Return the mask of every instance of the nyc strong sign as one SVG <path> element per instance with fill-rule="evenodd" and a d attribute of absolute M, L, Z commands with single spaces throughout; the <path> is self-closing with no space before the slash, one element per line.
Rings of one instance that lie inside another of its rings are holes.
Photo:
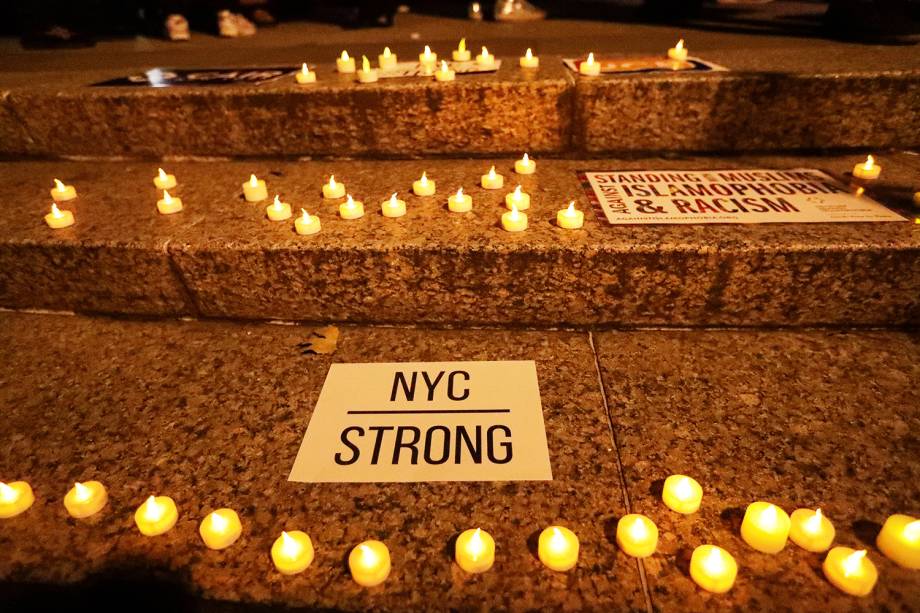
<path fill-rule="evenodd" d="M 392 482 L 552 480 L 535 364 L 531 361 L 332 364 L 288 480 L 300 482 Z"/>

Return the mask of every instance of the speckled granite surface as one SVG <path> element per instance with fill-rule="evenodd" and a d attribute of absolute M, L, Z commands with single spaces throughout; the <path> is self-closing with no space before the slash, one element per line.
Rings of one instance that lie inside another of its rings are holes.
<path fill-rule="evenodd" d="M 874 538 L 888 514 L 920 512 L 920 486 L 917 479 L 920 444 L 916 434 L 920 428 L 920 337 L 897 333 L 745 332 L 662 331 L 626 333 L 601 333 L 594 335 L 632 511 L 651 514 L 659 524 L 661 554 L 645 562 L 645 569 L 656 610 L 709 611 L 724 599 L 700 593 L 687 575 L 688 558 L 694 546 L 710 541 L 730 550 L 740 565 L 738 580 L 727 601 L 737 610 L 915 611 L 920 600 L 920 573 L 903 569 L 886 559 L 874 546 Z M 791 512 L 794 508 L 819 506 L 836 525 L 838 543 L 856 548 L 867 548 L 881 575 L 874 593 L 862 601 L 843 595 L 825 582 L 819 566 L 823 558 L 790 544 L 776 556 L 758 553 L 743 543 L 737 531 L 746 505 L 757 499 L 768 500 Z M 659 498 L 662 479 L 675 471 L 696 477 L 705 491 L 700 513 L 685 517 L 664 509 Z"/>
<path fill-rule="evenodd" d="M 309 333 L 302 327 L 216 323 L 148 323 L 0 313 L 0 340 L 9 359 L 0 362 L 0 404 L 4 413 L 0 468 L 2 479 L 27 478 L 36 492 L 36 503 L 25 515 L 1 522 L 0 595 L 7 599 L 24 590 L 23 583 L 65 584 L 99 576 L 156 576 L 206 598 L 252 603 L 306 605 L 348 610 L 425 608 L 500 609 L 646 609 L 636 563 L 615 550 L 605 534 L 605 521 L 624 512 L 621 483 L 591 348 L 586 334 L 494 331 L 430 332 L 417 330 L 343 328 L 334 356 L 303 356 L 297 346 Z M 554 482 L 297 485 L 286 480 L 330 363 L 340 362 L 529 359 L 536 360 Z M 582 539 L 581 566 L 566 575 L 544 570 L 527 541 L 547 524 L 558 521 L 574 529 Z M 343 560 L 351 547 L 370 536 L 387 542 L 394 569 L 385 586 L 366 591 L 348 577 Z M 450 538 L 476 524 L 493 533 L 499 550 L 493 571 L 468 577 L 451 562 Z M 303 575 L 285 577 L 273 571 L 268 552 L 273 541 L 284 528 L 302 528 L 312 535 L 317 551 L 313 566 Z M 98 478 L 108 486 L 110 502 L 99 518 L 79 523 L 67 518 L 60 499 L 74 479 Z M 133 525 L 133 511 L 153 490 L 170 494 L 181 512 L 177 526 L 166 535 L 152 539 L 141 536 Z M 239 512 L 245 530 L 240 540 L 225 552 L 208 551 L 200 542 L 196 524 L 207 511 L 230 505 Z M 156 602 L 164 588 L 156 587 L 147 597 Z"/>
<path fill-rule="evenodd" d="M 510 172 L 511 160 L 430 160 L 422 162 L 171 162 L 164 165 L 179 177 L 185 211 L 166 218 L 155 213 L 154 163 L 50 162 L 0 164 L 7 200 L 0 214 L 0 302 L 2 306 L 157 314 L 189 313 L 215 317 L 325 321 L 475 324 L 756 325 L 862 324 L 891 325 L 920 322 L 920 226 L 910 223 L 612 227 L 598 222 L 590 211 L 584 229 L 573 232 L 554 227 L 555 212 L 573 198 L 583 210 L 589 205 L 574 172 L 579 169 L 818 167 L 844 179 L 860 155 L 831 157 L 757 157 L 566 161 L 538 159 L 538 173 L 520 178 Z M 321 217 L 323 232 L 311 237 L 297 237 L 290 222 L 274 223 L 265 219 L 264 204 L 243 203 L 239 186 L 254 171 L 297 210 L 302 206 Z M 919 188 L 920 157 L 907 154 L 880 155 L 884 178 L 868 192 L 901 211 L 912 212 L 911 193 Z M 498 226 L 505 190 L 488 191 L 475 186 L 492 161 L 506 176 L 508 191 L 519 181 L 533 196 L 529 230 L 513 236 Z M 76 226 L 54 233 L 43 224 L 52 177 L 58 176 L 77 186 Z M 319 188 L 331 171 L 366 205 L 368 215 L 352 222 L 337 218 L 337 202 L 322 201 Z M 424 199 L 407 194 L 408 216 L 397 220 L 384 219 L 378 204 L 398 189 L 403 195 L 424 169 L 438 185 L 438 195 Z M 462 215 L 447 213 L 444 200 L 461 185 L 474 197 L 474 212 Z"/>

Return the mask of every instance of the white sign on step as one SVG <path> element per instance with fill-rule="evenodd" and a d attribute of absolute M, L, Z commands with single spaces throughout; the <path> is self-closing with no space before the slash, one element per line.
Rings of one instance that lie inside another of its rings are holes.
<path fill-rule="evenodd" d="M 907 221 L 904 217 L 873 200 L 857 186 L 851 188 L 842 184 L 820 170 L 803 168 L 790 169 L 658 170 L 578 171 L 586 192 L 600 219 L 608 221 L 611 225 L 676 224 L 876 222 Z"/>
<path fill-rule="evenodd" d="M 331 365 L 288 480 L 308 483 L 337 482 L 507 481 L 552 479 L 535 363 L 531 361 L 481 361 L 465 362 L 338 364 Z"/>

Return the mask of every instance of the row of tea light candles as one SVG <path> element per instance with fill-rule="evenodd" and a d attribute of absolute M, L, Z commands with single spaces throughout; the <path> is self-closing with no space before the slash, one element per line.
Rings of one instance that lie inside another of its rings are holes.
<path fill-rule="evenodd" d="M 831 548 L 836 534 L 833 524 L 817 509 L 797 509 L 790 516 L 778 506 L 758 500 L 747 507 L 741 526 L 741 537 L 749 546 L 762 553 L 775 554 L 782 550 L 789 539 L 807 551 L 817 553 L 829 551 L 822 566 L 825 576 L 832 585 L 849 595 L 864 596 L 871 592 L 878 578 L 877 568 L 864 551 L 841 546 Z M 901 566 L 920 570 L 920 519 L 897 513 L 886 520 L 876 540 L 876 545 L 883 554 Z M 690 576 L 702 589 L 715 593 L 726 593 L 735 583 L 738 566 L 732 555 L 717 545 L 703 544 L 693 551 L 690 564 Z M 545 566 L 560 573 L 577 566 L 580 545 L 577 535 L 566 527 L 555 525 L 542 530 L 538 540 L 538 557 Z M 357 545 L 350 553 L 348 563 L 353 579 L 362 586 L 374 586 L 385 582 L 391 567 L 388 547 L 380 541 L 370 540 Z M 653 555 L 657 548 L 658 528 L 650 518 L 641 514 L 628 514 L 618 520 L 615 541 L 626 555 L 643 558 Z M 283 531 L 271 546 L 271 557 L 276 568 L 283 574 L 295 574 L 303 571 L 313 562 L 314 550 L 310 537 L 302 531 Z M 455 541 L 455 561 L 465 572 L 479 573 L 489 570 L 494 563 L 495 543 L 492 536 L 480 528 L 464 530 Z M 138 530 L 147 537 L 164 534 L 174 526 L 178 518 L 176 503 L 169 496 L 151 496 L 136 509 L 134 517 Z M 227 507 L 210 512 L 199 524 L 199 533 L 207 548 L 221 550 L 230 547 L 242 534 L 242 525 L 236 512 Z M 662 500 L 666 506 L 677 513 L 688 515 L 700 509 L 704 490 L 696 480 L 685 475 L 671 475 L 664 482 Z M 98 513 L 109 501 L 105 487 L 98 480 L 75 484 L 65 495 L 63 504 L 73 518 L 82 519 Z M 11 518 L 24 512 L 34 503 L 34 495 L 28 482 L 18 481 L 7 484 L 0 482 L 0 518 Z"/>
<path fill-rule="evenodd" d="M 509 210 L 501 216 L 502 227 L 508 232 L 518 232 L 528 229 L 528 217 L 524 211 L 530 207 L 530 196 L 519 186 L 505 196 L 505 204 Z M 55 186 L 50 192 L 55 201 L 49 214 L 45 215 L 45 221 L 51 228 L 58 229 L 72 226 L 75 221 L 72 211 L 60 210 L 56 203 L 74 199 L 77 195 L 75 186 L 65 184 L 54 178 Z M 344 184 L 336 181 L 334 174 L 322 188 L 323 197 L 330 200 L 347 199 L 339 207 L 339 214 L 344 219 L 356 219 L 364 216 L 364 204 L 348 195 Z M 163 215 L 178 213 L 183 209 L 182 199 L 169 194 L 168 190 L 176 187 L 178 183 L 174 175 L 166 173 L 163 169 L 158 169 L 158 174 L 153 180 L 155 187 L 163 190 L 163 198 L 157 202 L 157 210 Z M 574 230 L 582 227 L 584 223 L 584 213 L 576 208 L 573 200 L 568 207 L 557 212 L 556 220 L 558 227 Z M 244 199 L 249 202 L 259 202 L 269 198 L 266 181 L 251 174 L 250 179 L 242 184 Z M 317 234 L 321 229 L 320 218 L 302 209 L 302 215 L 294 221 L 295 231 L 301 235 Z M 387 218 L 397 218 L 406 215 L 406 203 L 395 193 L 381 204 L 381 213 Z M 448 210 L 463 214 L 473 209 L 472 196 L 463 193 L 462 187 L 447 199 Z M 292 217 L 291 205 L 284 202 L 276 195 L 272 204 L 266 206 L 266 216 L 273 221 L 284 221 Z M 436 183 L 423 172 L 421 178 L 413 182 L 412 191 L 416 196 L 426 197 L 436 194 Z M 494 166 L 480 178 L 480 185 L 486 189 L 501 189 L 504 185 L 504 176 L 496 172 Z M 526 153 L 514 163 L 514 171 L 522 176 L 536 173 L 536 162 Z"/>
<path fill-rule="evenodd" d="M 345 49 L 336 60 L 336 69 L 341 74 L 354 74 L 357 81 L 361 83 L 375 83 L 378 79 L 377 69 L 372 68 L 367 56 L 362 56 L 362 68 L 357 70 L 355 59 Z M 419 65 L 426 74 L 433 74 L 436 80 L 441 82 L 454 81 L 456 72 L 450 68 L 445 60 L 441 60 L 440 67 L 436 70 L 438 59 L 437 53 L 431 51 L 430 46 L 426 45 L 423 52 L 419 54 Z M 486 46 L 482 46 L 479 54 L 475 56 L 475 63 L 480 70 L 490 70 L 495 68 L 496 64 L 495 56 L 489 52 Z M 585 61 L 579 63 L 579 73 L 585 76 L 598 76 L 602 69 L 591 51 Z M 397 55 L 391 52 L 389 47 L 385 47 L 382 53 L 378 55 L 378 66 L 380 70 L 389 70 L 397 65 Z M 687 61 L 688 51 L 682 38 L 676 45 L 668 50 L 667 57 L 677 62 Z M 466 41 L 463 37 L 451 55 L 454 62 L 469 62 L 472 58 L 471 53 L 466 46 Z M 295 74 L 295 81 L 303 86 L 317 81 L 316 72 L 310 70 L 307 64 L 303 63 L 300 72 Z M 534 55 L 531 48 L 527 48 L 525 54 L 519 58 L 519 67 L 531 69 L 539 67 L 539 57 Z"/>

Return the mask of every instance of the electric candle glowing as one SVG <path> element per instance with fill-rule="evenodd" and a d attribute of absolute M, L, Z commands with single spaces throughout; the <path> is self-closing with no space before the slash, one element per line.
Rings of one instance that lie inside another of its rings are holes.
<path fill-rule="evenodd" d="M 337 72 L 345 74 L 354 73 L 356 69 L 355 61 L 353 57 L 350 57 L 346 50 L 343 50 L 340 57 L 336 59 Z"/>
<path fill-rule="evenodd" d="M 326 199 L 336 199 L 344 197 L 346 193 L 346 189 L 344 184 L 335 181 L 334 175 L 331 175 L 328 183 L 322 186 L 323 197 Z"/>
<path fill-rule="evenodd" d="M 737 564 L 733 557 L 725 550 L 717 546 L 708 544 L 697 547 L 691 555 L 690 570 L 691 578 L 702 588 L 707 591 L 720 594 L 729 591 L 733 585 L 737 575 Z"/>
<path fill-rule="evenodd" d="M 457 49 L 453 50 L 452 55 L 452 60 L 459 62 L 463 62 L 470 61 L 471 57 L 471 53 L 466 47 L 466 43 L 465 38 L 461 38 L 458 45 Z"/>
<path fill-rule="evenodd" d="M 455 71 L 451 70 L 445 61 L 442 60 L 439 70 L 436 71 L 434 76 L 437 82 L 447 82 L 454 81 L 456 77 Z"/>
<path fill-rule="evenodd" d="M 684 40 L 680 39 L 673 48 L 669 48 L 667 54 L 668 58 L 673 60 L 682 61 L 686 61 L 688 56 L 688 49 L 684 45 Z"/>
<path fill-rule="evenodd" d="M 268 218 L 273 221 L 283 221 L 289 219 L 292 215 L 290 204 L 280 201 L 279 195 L 276 195 L 272 204 L 266 207 L 266 214 Z"/>
<path fill-rule="evenodd" d="M 387 578 L 391 569 L 391 562 L 388 549 L 384 543 L 374 540 L 363 541 L 349 553 L 348 564 L 352 577 L 356 583 L 365 587 L 372 587 L 383 583 Z"/>
<path fill-rule="evenodd" d="M 391 218 L 395 218 L 403 216 L 406 214 L 406 203 L 402 200 L 398 199 L 396 193 L 393 193 L 390 198 L 382 203 L 381 206 L 382 214 L 386 217 Z"/>
<path fill-rule="evenodd" d="M 362 56 L 362 69 L 357 72 L 357 80 L 361 83 L 375 83 L 378 79 L 378 75 L 377 70 L 371 68 L 369 60 L 366 56 Z"/>
<path fill-rule="evenodd" d="M 8 483 L 0 482 L 0 518 L 12 518 L 22 513 L 32 506 L 34 499 L 34 495 L 29 483 L 22 481 Z"/>
<path fill-rule="evenodd" d="M 894 514 L 886 520 L 876 540 L 876 544 L 881 552 L 887 557 L 901 566 L 915 570 L 920 569 L 920 520 L 907 515 L 899 514 Z"/>
<path fill-rule="evenodd" d="M 515 171 L 517 174 L 528 175 L 533 174 L 536 169 L 536 164 L 534 160 L 530 159 L 527 153 L 524 153 L 521 159 L 515 161 L 514 166 Z"/>
<path fill-rule="evenodd" d="M 385 47 L 383 53 L 378 55 L 378 65 L 381 70 L 387 70 L 393 68 L 397 63 L 397 55 L 392 53 L 388 47 Z"/>
<path fill-rule="evenodd" d="M 873 589 L 878 577 L 877 569 L 872 561 L 866 557 L 866 550 L 854 550 L 848 547 L 836 546 L 829 551 L 822 567 L 825 576 L 830 583 L 845 593 L 856 596 L 867 596 Z"/>
<path fill-rule="evenodd" d="M 676 474 L 668 477 L 664 483 L 662 497 L 664 504 L 673 511 L 683 514 L 691 514 L 697 511 L 700 507 L 703 494 L 700 484 L 694 479 L 685 475 Z"/>
<path fill-rule="evenodd" d="M 525 55 L 519 58 L 519 63 L 520 67 L 525 68 L 539 68 L 539 57 L 534 55 L 533 54 L 531 48 L 527 48 Z"/>
<path fill-rule="evenodd" d="M 243 183 L 242 186 L 244 197 L 247 202 L 257 202 L 267 198 L 267 189 L 265 181 L 257 178 L 253 173 L 248 181 Z"/>
<path fill-rule="evenodd" d="M 200 522 L 199 532 L 203 541 L 208 548 L 216 550 L 222 550 L 232 545 L 241 535 L 242 527 L 237 513 L 230 508 L 221 508 L 210 513 Z"/>
<path fill-rule="evenodd" d="M 53 229 L 60 229 L 68 227 L 75 223 L 74 215 L 71 211 L 58 209 L 56 203 L 52 203 L 50 212 L 43 217 L 47 225 Z"/>
<path fill-rule="evenodd" d="M 89 481 L 84 483 L 76 482 L 73 487 L 66 493 L 63 503 L 68 513 L 75 518 L 85 518 L 95 514 L 101 510 L 106 504 L 108 499 L 106 490 L 102 483 L 95 481 Z"/>
<path fill-rule="evenodd" d="M 538 556 L 542 563 L 552 570 L 560 572 L 570 570 L 577 564 L 579 553 L 579 541 L 576 535 L 570 530 L 561 526 L 550 526 L 542 531 L 538 539 Z"/>
<path fill-rule="evenodd" d="M 639 514 L 627 514 L 618 521 L 616 532 L 616 542 L 620 549 L 630 556 L 642 558 L 652 555 L 656 550 L 658 539 L 658 529 L 654 522 L 646 516 Z"/>
<path fill-rule="evenodd" d="M 528 219 L 526 214 L 519 211 L 516 206 L 512 202 L 511 210 L 505 213 L 501 217 L 502 228 L 509 232 L 520 232 L 526 230 L 528 226 Z"/>
<path fill-rule="evenodd" d="M 293 575 L 304 571 L 312 562 L 314 558 L 314 548 L 310 537 L 302 531 L 283 532 L 275 541 L 271 549 L 271 558 L 277 570 L 284 575 Z"/>
<path fill-rule="evenodd" d="M 50 194 L 55 202 L 62 202 L 71 200 L 77 197 L 76 191 L 74 185 L 66 185 L 58 179 L 54 178 L 55 187 L 50 190 Z"/>
<path fill-rule="evenodd" d="M 178 513 L 174 500 L 167 496 L 150 496 L 136 511 L 134 516 L 135 522 L 140 532 L 146 536 L 155 536 L 165 533 L 175 525 L 178 517 Z"/>
<path fill-rule="evenodd" d="M 600 73 L 600 64 L 595 61 L 593 52 L 588 54 L 587 59 L 579 64 L 579 74 L 586 76 L 598 76 Z"/>
<path fill-rule="evenodd" d="M 481 573 L 489 570 L 494 565 L 495 549 L 495 543 L 493 537 L 487 532 L 478 528 L 467 530 L 460 534 L 455 545 L 455 559 L 458 565 L 465 571 L 469 573 Z"/>
<path fill-rule="evenodd" d="M 295 74 L 295 79 L 297 83 L 302 85 L 316 83 L 316 73 L 313 71 L 311 71 L 306 63 L 302 63 L 301 70 Z"/>
<path fill-rule="evenodd" d="M 776 553 L 784 549 L 790 530 L 790 519 L 786 512 L 771 503 L 756 501 L 747 507 L 741 527 L 741 535 L 744 541 L 753 548 L 764 553 Z"/>
<path fill-rule="evenodd" d="M 414 194 L 418 196 L 429 196 L 434 194 L 436 190 L 436 186 L 434 181 L 428 180 L 425 172 L 424 171 L 420 179 L 413 182 L 412 189 Z"/>
<path fill-rule="evenodd" d="M 172 174 L 167 174 L 162 168 L 158 168 L 158 174 L 153 180 L 154 184 L 157 189 L 164 190 L 175 188 L 177 184 L 176 177 Z"/>
<path fill-rule="evenodd" d="M 472 197 L 463 193 L 462 187 L 460 187 L 455 194 L 450 196 L 448 199 L 448 209 L 453 212 L 462 213 L 470 211 L 472 208 Z"/>
<path fill-rule="evenodd" d="M 505 199 L 506 207 L 510 210 L 513 206 L 522 211 L 528 209 L 530 205 L 530 195 L 523 191 L 521 186 L 517 185 L 513 192 L 506 194 Z"/>
<path fill-rule="evenodd" d="M 504 181 L 503 175 L 496 173 L 494 165 L 492 166 L 487 174 L 481 176 L 481 183 L 482 187 L 488 189 L 499 189 L 503 187 Z"/>
<path fill-rule="evenodd" d="M 351 195 L 347 195 L 346 202 L 339 205 L 339 211 L 341 218 L 349 220 L 355 219 L 363 217 L 365 212 L 363 202 L 354 200 Z"/>
<path fill-rule="evenodd" d="M 321 229 L 321 223 L 319 217 L 315 215 L 310 215 L 305 209 L 301 209 L 302 215 L 295 220 L 295 230 L 298 235 L 310 235 L 318 233 Z"/>
<path fill-rule="evenodd" d="M 829 549 L 835 537 L 835 529 L 832 523 L 822 514 L 820 508 L 813 511 L 809 509 L 797 509 L 790 515 L 790 525 L 789 538 L 800 547 L 811 552 L 823 552 Z"/>
<path fill-rule="evenodd" d="M 423 69 L 424 68 L 430 71 L 435 68 L 437 61 L 437 54 L 432 52 L 427 44 L 424 48 L 423 53 L 419 54 L 419 63 Z"/>
<path fill-rule="evenodd" d="M 558 227 L 565 229 L 578 229 L 582 227 L 584 222 L 584 212 L 577 209 L 576 210 L 574 201 L 571 201 L 566 209 L 562 209 L 557 212 L 556 222 Z"/>
<path fill-rule="evenodd" d="M 183 206 L 181 198 L 171 196 L 167 190 L 163 190 L 163 199 L 158 200 L 157 205 L 158 212 L 161 214 L 166 215 L 177 213 L 183 209 Z"/>
<path fill-rule="evenodd" d="M 489 52 L 486 46 L 482 46 L 481 53 L 476 56 L 476 62 L 478 67 L 482 69 L 489 69 L 494 68 L 495 64 L 495 59 L 494 55 Z"/>
<path fill-rule="evenodd" d="M 881 172 L 881 166 L 875 163 L 874 157 L 872 155 L 868 155 L 865 162 L 854 166 L 853 173 L 854 177 L 865 180 L 874 180 L 878 178 Z"/>

